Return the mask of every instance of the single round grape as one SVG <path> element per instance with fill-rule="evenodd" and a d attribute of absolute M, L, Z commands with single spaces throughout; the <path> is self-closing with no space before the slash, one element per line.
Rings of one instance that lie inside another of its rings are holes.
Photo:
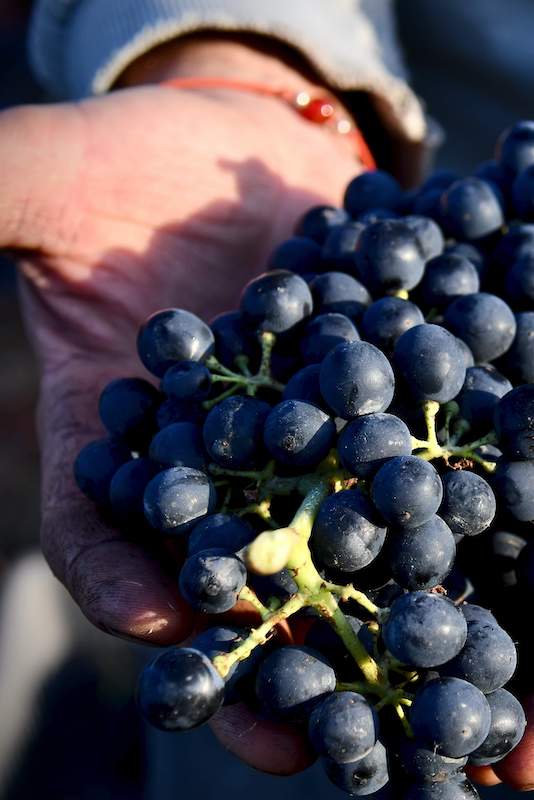
<path fill-rule="evenodd" d="M 485 694 L 495 691 L 505 685 L 514 674 L 517 664 L 517 655 L 515 646 L 509 635 L 495 622 L 473 620 L 468 623 L 467 640 L 461 652 L 452 660 L 443 666 L 440 671 L 443 675 L 461 678 L 473 684 Z"/>
<path fill-rule="evenodd" d="M 426 523 L 418 527 L 393 530 L 388 541 L 388 556 L 393 578 L 400 586 L 411 591 L 431 589 L 441 584 L 451 570 L 455 560 L 456 546 L 453 534 L 447 524 L 438 516 L 434 516 Z"/>
<path fill-rule="evenodd" d="M 205 323 L 192 313 L 182 309 L 171 308 L 157 312 L 149 317 L 140 329 L 137 340 L 137 346 L 139 357 L 146 368 L 156 376 L 163 377 L 168 368 L 177 362 L 186 361 L 200 361 L 211 354 L 214 348 L 214 339 L 212 331 Z"/>
<path fill-rule="evenodd" d="M 403 195 L 401 187 L 394 177 L 382 170 L 365 171 L 354 178 L 347 186 L 344 198 L 344 206 L 352 217 L 356 217 L 366 211 L 378 208 L 393 210 L 397 209 L 401 204 Z"/>
<path fill-rule="evenodd" d="M 464 340 L 471 350 L 477 362 L 489 362 L 504 354 L 512 344 L 516 331 L 516 322 L 512 311 L 506 303 L 495 295 L 483 292 L 459 297 L 449 305 L 445 314 L 445 323 L 452 333 Z"/>
<path fill-rule="evenodd" d="M 339 313 L 355 320 L 361 317 L 366 308 L 371 302 L 371 298 L 367 289 L 357 280 L 350 275 L 342 272 L 330 271 L 317 276 L 309 283 L 313 298 L 315 312 L 320 314 L 331 313 Z"/>
<path fill-rule="evenodd" d="M 526 720 L 524 711 L 520 703 L 510 692 L 502 688 L 486 696 L 491 712 L 491 721 L 489 733 L 485 740 L 475 751 L 470 754 L 469 762 L 476 766 L 483 766 L 493 764 L 501 760 L 518 745 L 522 738 L 526 727 Z"/>
<path fill-rule="evenodd" d="M 146 487 L 150 481 L 158 472 L 157 466 L 147 458 L 136 458 L 123 464 L 114 474 L 109 487 L 109 502 L 113 516 L 121 522 L 134 524 L 144 520 L 144 514 L 143 497 Z"/>
<path fill-rule="evenodd" d="M 322 395 L 335 414 L 344 419 L 351 419 L 363 414 L 386 411 L 394 395 L 394 375 L 391 366 L 383 353 L 371 344 L 358 342 L 342 343 L 329 352 L 321 364 L 320 381 Z"/>
<path fill-rule="evenodd" d="M 512 389 L 512 383 L 494 367 L 490 365 L 477 365 L 467 369 L 464 383 L 456 400 L 459 405 L 461 417 L 470 423 L 471 427 L 486 432 L 492 427 L 494 410 L 500 398 Z"/>
<path fill-rule="evenodd" d="M 493 625 L 498 623 L 490 610 L 472 603 L 465 602 L 460 607 L 468 624 L 472 622 L 478 622 L 482 624 L 489 624 Z"/>
<path fill-rule="evenodd" d="M 534 163 L 534 122 L 528 121 L 519 121 L 501 133 L 497 142 L 496 149 L 496 158 L 501 165 L 508 171 L 514 173 L 519 173 Z"/>
<path fill-rule="evenodd" d="M 99 404 L 99 414 L 102 422 L 111 436 L 121 438 L 133 445 L 139 442 L 143 443 L 150 435 L 155 425 L 155 413 L 162 399 L 157 389 L 147 381 L 140 378 L 122 378 L 113 381 L 107 385 L 100 395 Z"/>
<path fill-rule="evenodd" d="M 137 692 L 137 703 L 142 714 L 148 722 L 159 729 L 167 731 L 183 731 L 199 726 L 211 718 L 222 705 L 224 694 L 224 681 L 206 656 L 201 652 L 191 648 L 172 648 L 158 655 L 144 668 L 139 680 Z"/>
<path fill-rule="evenodd" d="M 157 474 L 148 484 L 145 490 L 143 500 L 145 517 L 152 527 L 166 534 L 180 535 L 189 531 L 200 519 L 214 511 L 216 502 L 216 491 L 209 477 L 198 470 L 186 467 L 173 467 Z"/>
<path fill-rule="evenodd" d="M 321 407 L 325 405 L 320 389 L 320 364 L 312 364 L 303 368 L 294 374 L 289 380 L 286 385 L 282 396 L 283 400 L 297 400 L 306 402 L 316 406 Z"/>
<path fill-rule="evenodd" d="M 80 490 L 91 500 L 98 505 L 107 506 L 109 501 L 109 491 L 112 478 L 120 467 L 131 460 L 131 451 L 125 444 L 118 440 L 110 438 L 105 438 L 91 442 L 84 446 L 77 456 L 74 465 L 74 478 Z"/>
<path fill-rule="evenodd" d="M 356 250 L 356 262 L 359 276 L 371 291 L 393 291 L 401 289 L 409 290 L 415 287 L 423 276 L 425 260 L 413 231 L 399 219 L 378 221 L 366 227 L 358 239 Z"/>
<path fill-rule="evenodd" d="M 461 650 L 465 643 L 467 635 L 467 624 L 462 613 L 451 600 L 442 595 L 417 591 L 402 596 L 392 603 L 389 615 L 382 629 L 382 635 L 387 648 L 396 659 L 411 666 L 434 668 L 446 663 L 456 656 Z M 456 754 L 443 751 L 447 755 L 456 756 Z"/>
<path fill-rule="evenodd" d="M 226 398 L 211 409 L 204 424 L 203 431 L 204 445 L 211 459 L 222 467 L 230 469 L 252 469 L 264 462 L 263 437 L 263 427 L 271 407 L 266 403 L 251 397 L 236 396 Z"/>
<path fill-rule="evenodd" d="M 236 553 L 247 545 L 256 537 L 257 533 L 245 520 L 235 514 L 217 513 L 203 518 L 191 531 L 188 540 L 188 556 L 204 550 L 217 548 Z"/>
<path fill-rule="evenodd" d="M 499 438 L 500 445 L 507 456 L 514 459 L 534 459 L 534 384 L 526 384 L 517 387 L 505 394 L 496 406 L 494 414 L 495 429 Z"/>
<path fill-rule="evenodd" d="M 493 481 L 493 487 L 499 503 L 501 510 L 509 514 L 515 519 L 521 522 L 534 521 L 534 494 L 532 490 L 534 483 L 534 461 L 518 461 L 512 462 L 500 461 L 494 474 Z"/>
<path fill-rule="evenodd" d="M 409 455 L 390 458 L 379 470 L 372 481 L 371 494 L 374 504 L 382 515 L 391 525 L 410 528 L 417 527 L 429 521 L 438 510 L 443 496 L 443 489 L 441 479 L 432 465 L 418 457 Z"/>
<path fill-rule="evenodd" d="M 411 328 L 424 323 L 424 316 L 418 307 L 413 302 L 392 296 L 387 296 L 374 301 L 365 312 L 362 319 L 361 328 L 364 338 L 387 354 L 392 354 L 396 344 L 401 335 Z"/>
<path fill-rule="evenodd" d="M 323 763 L 326 774 L 335 785 L 351 796 L 370 796 L 379 800 L 378 792 L 388 783 L 389 777 L 386 750 L 383 744 L 379 740 L 370 753 L 366 756 L 350 763 L 342 763 L 330 758 L 324 758 Z"/>
<path fill-rule="evenodd" d="M 439 255 L 426 263 L 424 275 L 418 289 L 427 306 L 442 309 L 457 297 L 478 292 L 480 287 L 478 272 L 472 263 L 466 258 L 460 255 L 448 253 Z"/>
<path fill-rule="evenodd" d="M 516 334 L 511 346 L 503 358 L 503 369 L 510 378 L 516 383 L 534 383 L 534 311 L 528 311 L 515 314 L 516 324 Z"/>
<path fill-rule="evenodd" d="M 270 256 L 267 268 L 270 270 L 279 270 L 290 271 L 302 276 L 306 274 L 321 271 L 321 267 L 322 251 L 320 245 L 308 238 L 300 236 L 294 236 L 284 241 L 279 245 L 275 249 Z"/>
<path fill-rule="evenodd" d="M 403 216 L 403 222 L 413 233 L 426 261 L 439 255 L 443 252 L 444 244 L 444 238 L 441 229 L 432 218 L 415 215 Z"/>
<path fill-rule="evenodd" d="M 399 417 L 385 413 L 375 413 L 362 416 L 350 422 L 342 431 L 338 440 L 338 451 L 341 465 L 356 477 L 367 479 L 373 476 L 386 460 L 394 456 L 411 455 L 412 449 L 411 435 L 407 426 Z"/>
<path fill-rule="evenodd" d="M 211 376 L 210 372 L 204 364 L 192 361 L 183 361 L 171 367 L 166 371 L 161 384 L 162 391 L 170 398 L 180 401 L 199 401 L 205 399 L 209 394 L 211 387 Z"/>
<path fill-rule="evenodd" d="M 325 313 L 317 316 L 306 324 L 300 339 L 300 351 L 305 364 L 321 363 L 325 356 L 339 344 L 345 342 L 358 341 L 360 337 L 356 328 L 349 318 L 339 313 Z"/>
<path fill-rule="evenodd" d="M 466 367 L 456 338 L 441 326 L 430 324 L 422 324 L 409 328 L 396 342 L 394 353 L 394 365 L 415 399 L 421 401 L 433 400 L 441 403 L 445 403 L 455 398 L 464 383 Z"/>
<path fill-rule="evenodd" d="M 358 239 L 365 226 L 363 223 L 352 220 L 343 224 L 332 227 L 324 242 L 322 252 L 322 256 L 324 267 L 329 270 L 338 270 L 342 272 L 352 274 L 356 272 L 355 255 L 355 250 Z"/>
<path fill-rule="evenodd" d="M 484 741 L 489 733 L 491 721 L 491 711 L 487 700 L 481 691 L 466 681 L 456 678 L 440 678 L 426 683 L 417 693 L 410 711 L 410 720 L 416 740 L 438 753 L 454 759 L 473 753 Z"/>
<path fill-rule="evenodd" d="M 236 366 L 235 359 L 239 356 L 246 356 L 254 367 L 259 362 L 260 354 L 259 344 L 253 330 L 240 311 L 222 313 L 215 317 L 210 324 L 215 340 L 215 354 L 218 360 L 227 367 L 232 368 Z"/>
<path fill-rule="evenodd" d="M 259 668 L 256 681 L 256 695 L 265 714 L 274 719 L 287 720 L 301 720 L 307 717 L 315 705 L 335 690 L 336 678 L 334 671 L 325 657 L 309 648 L 302 646 L 284 646 L 275 650 L 264 659 Z"/>
<path fill-rule="evenodd" d="M 203 443 L 202 434 L 202 429 L 199 425 L 189 422 L 178 422 L 166 426 L 155 435 L 150 443 L 149 454 L 152 461 L 162 469 L 181 466 L 202 470 L 206 468 L 206 454 Z"/>
<path fill-rule="evenodd" d="M 276 270 L 261 275 L 251 280 L 244 288 L 241 295 L 240 307 L 246 319 L 260 330 L 279 334 L 289 330 L 311 314 L 313 307 L 313 300 L 307 283 L 299 276 L 291 272 L 282 270 Z"/>
<path fill-rule="evenodd" d="M 197 552 L 187 558 L 180 572 L 179 584 L 182 596 L 193 609 L 207 613 L 223 613 L 230 610 L 237 601 L 237 596 L 245 584 L 247 575 L 245 565 L 237 556 L 224 549 L 216 548 Z"/>
<path fill-rule="evenodd" d="M 323 566 L 349 573 L 361 569 L 369 564 L 379 553 L 384 543 L 386 530 L 374 507 L 361 490 L 355 488 L 340 491 L 326 498 L 321 505 L 313 526 L 310 544 L 315 557 Z"/>
<path fill-rule="evenodd" d="M 326 205 L 316 205 L 307 210 L 297 223 L 294 231 L 296 235 L 311 239 L 321 245 L 324 243 L 332 229 L 349 222 L 349 216 L 344 209 Z"/>
<path fill-rule="evenodd" d="M 266 419 L 264 429 L 264 444 L 270 455 L 279 463 L 296 467 L 313 467 L 325 458 L 334 443 L 336 432 L 334 421 L 324 411 L 313 405 L 297 400 L 284 400 L 272 409 Z"/>
<path fill-rule="evenodd" d="M 319 755 L 330 758 L 338 763 L 343 764 L 355 761 L 368 755 L 376 745 L 379 723 L 375 710 L 362 695 L 349 691 L 342 691 L 328 696 L 315 707 L 310 716 L 308 727 L 309 738 L 314 749 Z"/>
<path fill-rule="evenodd" d="M 452 470 L 445 473 L 441 478 L 443 486 L 443 499 L 439 513 L 453 533 L 469 536 L 477 535 L 488 528 L 495 517 L 496 509 L 496 501 L 494 493 L 487 481 L 475 473 L 467 470 Z"/>
<path fill-rule="evenodd" d="M 441 206 L 445 228 L 458 240 L 478 240 L 500 229 L 504 222 L 502 209 L 493 187 L 485 181 L 475 177 L 467 177 L 459 180 L 452 184 L 444 193 L 441 199 Z"/>

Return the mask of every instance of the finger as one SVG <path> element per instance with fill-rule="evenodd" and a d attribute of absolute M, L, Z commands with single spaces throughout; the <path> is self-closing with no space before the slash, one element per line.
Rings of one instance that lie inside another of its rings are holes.
<path fill-rule="evenodd" d="M 42 437 L 43 473 L 42 544 L 45 555 L 54 573 L 65 585 L 88 619 L 102 629 L 115 634 L 160 645 L 165 645 L 179 642 L 189 635 L 193 625 L 192 613 L 179 594 L 176 575 L 166 571 L 156 554 L 148 552 L 140 543 L 128 540 L 127 535 L 111 526 L 99 515 L 91 502 L 82 496 L 73 479 L 73 464 L 80 447 L 88 441 L 104 434 L 97 424 L 96 399 L 99 391 L 117 367 L 102 368 L 100 374 L 85 367 L 85 374 L 81 377 L 74 359 L 70 359 L 68 371 L 57 370 L 44 376 L 39 416 Z"/>
<path fill-rule="evenodd" d="M 484 787 L 491 787 L 502 783 L 502 782 L 495 773 L 492 767 L 469 767 L 467 770 L 467 774 L 472 781 Z"/>
<path fill-rule="evenodd" d="M 527 719 L 527 727 L 523 738 L 520 743 L 507 758 L 495 765 L 494 769 L 498 777 L 513 788 L 520 791 L 534 790 L 534 695 L 530 695 L 523 703 Z"/>
<path fill-rule="evenodd" d="M 0 113 L 0 162 L 2 166 L 2 190 L 0 194 L 0 247 L 27 248 L 36 249 L 45 248 L 47 237 L 53 234 L 56 242 L 61 240 L 61 233 L 71 229 L 77 204 L 68 201 L 73 195 L 83 161 L 84 137 L 83 117 L 75 105 L 49 105 L 16 108 Z"/>
<path fill-rule="evenodd" d="M 249 765 L 264 772 L 279 775 L 289 775 L 302 771 L 311 765 L 316 758 L 310 748 L 303 730 L 296 726 L 262 719 L 242 703 L 223 708 L 212 720 L 210 724 L 212 729 L 222 745 L 234 755 Z"/>

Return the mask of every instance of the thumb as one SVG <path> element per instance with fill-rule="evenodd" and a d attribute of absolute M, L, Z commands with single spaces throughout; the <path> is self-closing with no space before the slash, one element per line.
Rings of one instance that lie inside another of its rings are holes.
<path fill-rule="evenodd" d="M 83 161 L 85 120 L 78 105 L 55 105 L 18 107 L 0 113 L 0 163 L 2 167 L 2 178 L 0 186 L 0 248 L 14 248 L 46 250 L 56 246 L 66 230 L 72 231 L 73 204 L 68 201 L 72 198 Z"/>

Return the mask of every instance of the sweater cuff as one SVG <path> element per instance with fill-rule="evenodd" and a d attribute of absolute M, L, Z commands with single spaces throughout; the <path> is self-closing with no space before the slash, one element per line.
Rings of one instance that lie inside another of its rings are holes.
<path fill-rule="evenodd" d="M 426 133 L 426 121 L 420 103 L 408 85 L 396 41 L 389 0 L 328 0 L 269 0 L 268 4 L 259 0 L 39 0 L 30 32 L 30 53 L 37 76 L 56 97 L 77 98 L 106 92 L 130 63 L 156 46 L 185 34 L 206 30 L 216 30 L 255 33 L 274 38 L 295 48 L 314 68 L 328 86 L 339 91 L 365 91 L 373 98 L 383 122 L 393 134 L 415 143 L 424 140 Z"/>

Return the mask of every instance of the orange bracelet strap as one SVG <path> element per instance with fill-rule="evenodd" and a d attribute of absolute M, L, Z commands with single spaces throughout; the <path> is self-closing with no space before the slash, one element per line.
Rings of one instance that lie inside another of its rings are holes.
<path fill-rule="evenodd" d="M 362 134 L 347 113 L 340 105 L 335 98 L 325 94 L 313 94 L 306 90 L 298 92 L 253 82 L 212 77 L 189 77 L 172 79 L 162 82 L 162 86 L 178 89 L 228 89 L 277 98 L 283 101 L 302 117 L 312 123 L 322 125 L 334 133 L 344 137 L 353 143 L 356 156 L 366 169 L 371 170 L 376 169 L 376 162 Z"/>

